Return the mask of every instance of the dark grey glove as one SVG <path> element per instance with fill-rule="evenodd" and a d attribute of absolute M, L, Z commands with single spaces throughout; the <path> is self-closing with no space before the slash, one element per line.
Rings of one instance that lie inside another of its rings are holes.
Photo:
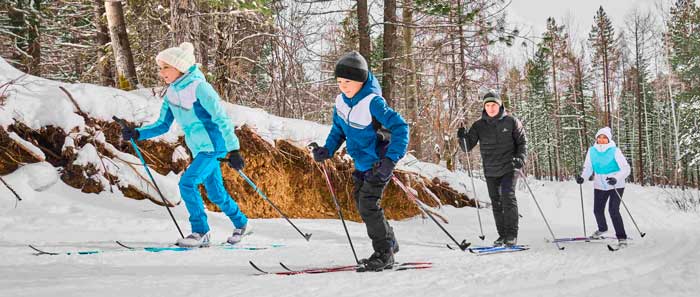
<path fill-rule="evenodd" d="M 387 182 L 391 177 L 396 164 L 394 161 L 388 158 L 382 158 L 379 162 L 375 163 L 372 170 L 372 174 L 367 179 L 372 182 Z"/>
<path fill-rule="evenodd" d="M 134 128 L 126 127 L 126 126 L 122 128 L 122 137 L 124 141 L 130 141 L 131 139 L 138 140 L 138 139 L 140 135 L 139 131 Z"/>
<path fill-rule="evenodd" d="M 524 165 L 524 160 L 520 158 L 516 157 L 512 159 L 512 164 L 515 169 L 521 169 Z"/>
<path fill-rule="evenodd" d="M 234 168 L 232 169 L 240 170 L 244 168 L 245 164 L 243 159 L 239 152 L 239 150 L 236 150 L 229 152 L 228 163 L 229 167 Z"/>
<path fill-rule="evenodd" d="M 326 160 L 331 158 L 330 154 L 328 149 L 324 147 L 315 147 L 312 151 L 314 159 L 317 162 L 322 162 Z"/>
<path fill-rule="evenodd" d="M 467 146 L 466 148 L 467 138 L 467 131 L 464 127 L 460 127 L 457 132 L 458 138 L 458 143 L 463 152 L 467 152 Z"/>
<path fill-rule="evenodd" d="M 584 182 L 584 178 L 582 176 L 578 175 L 577 177 L 576 175 L 576 180 L 577 184 L 583 184 Z"/>
<path fill-rule="evenodd" d="M 606 180 L 608 184 L 613 186 L 616 185 L 617 181 L 617 179 L 613 177 L 609 177 L 607 178 L 606 179 Z"/>

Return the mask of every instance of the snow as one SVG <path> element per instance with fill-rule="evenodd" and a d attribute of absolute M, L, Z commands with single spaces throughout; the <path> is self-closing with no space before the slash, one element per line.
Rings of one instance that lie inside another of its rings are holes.
<path fill-rule="evenodd" d="M 31 143 L 23 139 L 18 135 L 14 132 L 9 132 L 11 133 L 8 133 L 10 138 L 17 143 L 23 147 L 29 150 L 33 156 L 36 156 L 40 158 L 40 160 L 45 160 L 46 158 L 44 153 L 37 147 Z"/>
<path fill-rule="evenodd" d="M 530 251 L 507 254 L 480 256 L 444 248 L 450 241 L 432 221 L 415 218 L 391 222 L 401 246 L 396 261 L 433 261 L 433 269 L 382 273 L 360 273 L 348 272 L 285 277 L 277 276 L 257 276 L 247 262 L 252 260 L 265 269 L 278 270 L 280 260 L 293 267 L 350 264 L 354 261 L 340 220 L 293 219 L 302 232 L 314 233 L 308 243 L 283 219 L 250 219 L 254 232 L 241 243 L 252 246 L 283 244 L 281 248 L 258 251 L 230 250 L 211 248 L 187 252 L 168 252 L 154 253 L 125 251 L 113 242 L 119 240 L 136 246 L 172 244 L 179 236 L 165 209 L 152 203 L 125 198 L 120 191 L 85 194 L 59 180 L 57 169 L 45 162 L 25 165 L 4 178 L 23 198 L 19 203 L 4 185 L 0 188 L 0 296 L 370 296 L 594 296 L 695 296 L 700 282 L 700 255 L 696 248 L 700 243 L 700 215 L 696 212 L 679 212 L 667 203 L 668 189 L 627 185 L 624 199 L 639 226 L 648 235 L 642 239 L 626 213 L 622 210 L 627 232 L 632 238 L 629 248 L 611 254 L 602 243 L 570 243 L 563 252 L 544 240 L 551 237 L 533 200 L 521 180 L 517 191 L 520 219 L 519 243 L 531 245 Z M 0 109 L 0 123 L 5 127 L 15 121 L 21 121 L 33 128 L 54 125 L 72 133 L 92 133 L 59 86 L 66 88 L 83 110 L 92 117 L 108 120 L 114 115 L 139 123 L 149 123 L 157 118 L 161 102 L 147 89 L 127 92 L 86 84 L 64 84 L 27 75 L 13 87 L 6 105 Z M 555 234 L 559 237 L 582 236 L 580 187 L 572 182 L 550 182 L 527 179 Z M 236 125 L 251 124 L 266 140 L 289 139 L 299 144 L 315 141 L 322 143 L 329 130 L 328 126 L 300 120 L 279 118 L 259 109 L 226 104 L 226 109 Z M 117 157 L 101 163 L 93 144 L 77 148 L 70 134 L 65 146 L 76 149 L 78 164 L 91 164 L 119 178 L 123 186 L 133 185 L 157 198 L 138 157 L 118 151 L 97 133 L 95 140 Z M 480 242 L 477 209 L 445 206 L 440 211 L 451 223 L 444 226 L 459 240 L 466 239 L 476 245 L 486 245 L 497 237 L 490 209 L 480 209 L 486 240 Z M 400 169 L 419 173 L 429 178 L 438 177 L 460 192 L 472 193 L 469 176 L 463 172 L 451 172 L 439 165 L 420 162 L 410 155 L 398 164 Z M 214 243 L 223 242 L 234 228 L 223 213 L 207 212 Z M 371 244 L 362 223 L 347 222 L 358 256 L 365 257 L 371 253 Z M 173 173 L 161 175 L 151 171 L 165 196 L 179 202 L 178 176 Z M 115 252 L 85 255 L 34 256 L 27 243 L 52 251 L 72 251 L 96 249 Z M 583 187 L 587 233 L 595 231 L 592 207 L 592 186 L 587 182 Z M 189 232 L 187 208 L 181 203 L 171 210 L 185 233 Z M 0 58 L 0 82 L 23 75 Z M 485 182 L 476 174 L 476 198 L 488 202 Z M 158 139 L 174 142 L 182 132 L 176 127 Z M 174 154 L 174 161 L 183 156 Z"/>
<path fill-rule="evenodd" d="M 520 243 L 532 245 L 529 251 L 509 254 L 478 256 L 441 247 L 450 240 L 431 222 L 417 218 L 391 222 L 401 246 L 396 261 L 433 261 L 434 267 L 428 270 L 379 273 L 361 273 L 347 272 L 318 275 L 282 276 L 257 276 L 247 262 L 251 260 L 266 269 L 279 269 L 277 262 L 282 261 L 291 266 L 300 267 L 348 264 L 354 262 L 340 220 L 293 220 L 302 231 L 314 234 L 309 242 L 304 241 L 283 219 L 251 219 L 254 233 L 243 240 L 245 245 L 285 244 L 282 248 L 259 251 L 226 250 L 211 248 L 187 252 L 119 252 L 85 255 L 34 256 L 26 244 L 33 244 L 52 251 L 101 250 L 119 250 L 114 239 L 138 245 L 170 244 L 179 236 L 163 207 L 124 198 L 119 194 L 85 194 L 54 180 L 44 192 L 37 192 L 31 181 L 55 171 L 48 165 L 31 164 L 6 177 L 24 199 L 15 209 L 12 195 L 5 189 L 0 189 L 0 257 L 4 260 L 0 264 L 0 296 L 189 296 L 193 294 L 217 296 L 364 296 L 371 294 L 386 296 L 465 296 L 498 296 L 515 294 L 521 296 L 694 296 L 696 288 L 700 283 L 700 255 L 695 251 L 700 239 L 697 229 L 700 219 L 697 213 L 684 213 L 673 210 L 665 203 L 663 189 L 628 185 L 625 201 L 647 237 L 641 239 L 626 213 L 624 217 L 628 233 L 632 238 L 629 248 L 611 254 L 602 243 L 570 243 L 562 252 L 544 240 L 550 236 L 532 199 L 525 190 L 517 192 L 522 217 L 520 224 Z M 580 236 L 582 232 L 580 200 L 576 183 L 541 182 L 530 179 L 530 184 L 557 237 Z M 442 211 L 452 222 L 445 227 L 459 240 L 466 238 L 476 245 L 486 244 L 496 237 L 493 219 L 488 208 L 481 211 L 487 240 L 480 243 L 475 209 L 445 207 Z M 214 242 L 223 242 L 233 227 L 224 214 L 208 212 Z M 359 256 L 371 254 L 371 245 L 363 224 L 347 222 Z M 595 227 L 592 212 L 592 187 L 588 183 L 584 187 L 587 229 L 591 233 Z M 187 213 L 183 205 L 172 209 L 177 221 L 187 230 Z M 479 189 L 485 185 L 478 179 Z"/>

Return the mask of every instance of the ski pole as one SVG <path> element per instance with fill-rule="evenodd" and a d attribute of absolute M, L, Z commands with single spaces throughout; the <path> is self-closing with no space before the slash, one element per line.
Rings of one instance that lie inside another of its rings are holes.
<path fill-rule="evenodd" d="M 556 240 L 556 237 L 553 232 L 535 196 L 533 192 L 530 187 L 526 177 L 522 172 L 522 171 L 518 169 L 514 170 L 519 173 L 528 189 L 539 211 L 542 216 L 545 223 L 553 239 L 553 241 L 559 250 L 564 250 L 565 247 L 561 247 Z"/>
<path fill-rule="evenodd" d="M 590 241 L 587 236 L 585 220 L 584 201 L 582 189 L 582 185 L 580 184 L 579 183 L 580 192 L 580 196 L 582 213 L 583 229 L 583 233 L 584 231 L 583 237 L 587 238 L 585 242 L 589 242 Z"/>
<path fill-rule="evenodd" d="M 460 243 L 437 221 L 434 217 L 418 200 L 413 194 L 397 177 L 392 175 L 392 179 L 406 194 L 409 198 L 409 200 L 413 201 L 420 209 L 430 217 L 433 222 L 437 224 L 440 229 L 463 251 L 464 251 L 469 247 L 471 243 L 467 242 L 464 240 Z"/>
<path fill-rule="evenodd" d="M 476 204 L 477 214 L 480 230 L 481 235 L 478 237 L 482 240 L 486 239 L 483 230 L 482 223 L 480 215 L 480 208 L 479 201 L 476 195 L 476 190 L 474 180 L 471 163 L 470 160 L 471 155 L 468 149 L 466 152 L 467 156 L 467 160 L 469 173 L 473 190 L 474 198 Z M 466 139 L 463 139 L 463 141 L 465 149 L 467 149 L 467 146 Z"/>
<path fill-rule="evenodd" d="M 640 234 L 641 237 L 643 237 L 647 234 L 645 233 L 643 233 L 638 226 L 632 215 L 621 196 L 619 192 L 615 186 L 613 186 L 614 189 L 626 211 L 630 217 L 637 230 Z"/>
<path fill-rule="evenodd" d="M 10 187 L 2 177 L 0 177 L 0 181 L 12 192 L 18 201 L 22 201 L 22 200 L 18 194 L 16 193 L 14 189 Z"/>
<path fill-rule="evenodd" d="M 168 203 L 158 186 L 147 165 L 145 160 L 142 155 L 133 137 L 130 141 L 133 148 L 143 165 L 145 170 L 147 173 L 157 192 L 161 198 L 164 206 L 168 212 L 170 216 L 178 231 L 182 238 L 184 238 L 184 234 L 183 234 L 168 205 Z M 115 115 L 111 118 L 118 123 L 123 129 L 127 127 L 125 120 L 117 118 Z"/>
<path fill-rule="evenodd" d="M 243 177 L 250 186 L 266 201 L 297 231 L 307 242 L 313 234 L 307 233 L 303 233 L 278 207 L 261 191 L 259 187 L 254 184 L 253 181 L 248 178 L 242 170 L 237 170 L 240 176 Z M 219 157 L 218 161 L 228 161 L 228 159 L 220 158 Z"/>
<path fill-rule="evenodd" d="M 332 199 L 338 212 L 339 218 L 340 218 L 345 232 L 356 262 L 359 266 L 360 262 L 359 261 L 346 225 L 343 214 L 335 193 L 334 188 L 327 172 L 324 161 L 320 163 L 325 179 L 330 191 Z M 319 147 L 316 142 L 312 142 L 308 147 L 314 149 Z"/>

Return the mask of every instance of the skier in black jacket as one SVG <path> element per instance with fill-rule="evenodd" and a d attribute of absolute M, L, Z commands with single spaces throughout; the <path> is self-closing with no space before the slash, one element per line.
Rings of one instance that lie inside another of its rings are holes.
<path fill-rule="evenodd" d="M 517 244 L 518 222 L 518 216 L 517 201 L 515 195 L 516 178 L 515 171 L 521 169 L 525 163 L 527 152 L 527 141 L 522 123 L 516 118 L 507 114 L 501 100 L 496 92 L 491 91 L 483 96 L 484 108 L 481 118 L 473 123 L 468 131 L 462 127 L 458 130 L 459 144 L 463 151 L 469 151 L 479 143 L 483 166 L 495 221 L 499 237 L 494 243 L 495 246 L 505 245 L 510 246 Z"/>

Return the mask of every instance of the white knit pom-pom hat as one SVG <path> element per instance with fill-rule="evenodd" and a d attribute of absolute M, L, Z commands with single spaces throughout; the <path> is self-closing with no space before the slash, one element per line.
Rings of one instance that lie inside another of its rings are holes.
<path fill-rule="evenodd" d="M 182 73 L 187 73 L 190 67 L 194 65 L 196 62 L 194 54 L 194 47 L 192 43 L 186 42 L 182 42 L 178 47 L 174 47 L 166 49 L 160 52 L 156 57 L 156 61 L 161 61 L 172 66 Z"/>

